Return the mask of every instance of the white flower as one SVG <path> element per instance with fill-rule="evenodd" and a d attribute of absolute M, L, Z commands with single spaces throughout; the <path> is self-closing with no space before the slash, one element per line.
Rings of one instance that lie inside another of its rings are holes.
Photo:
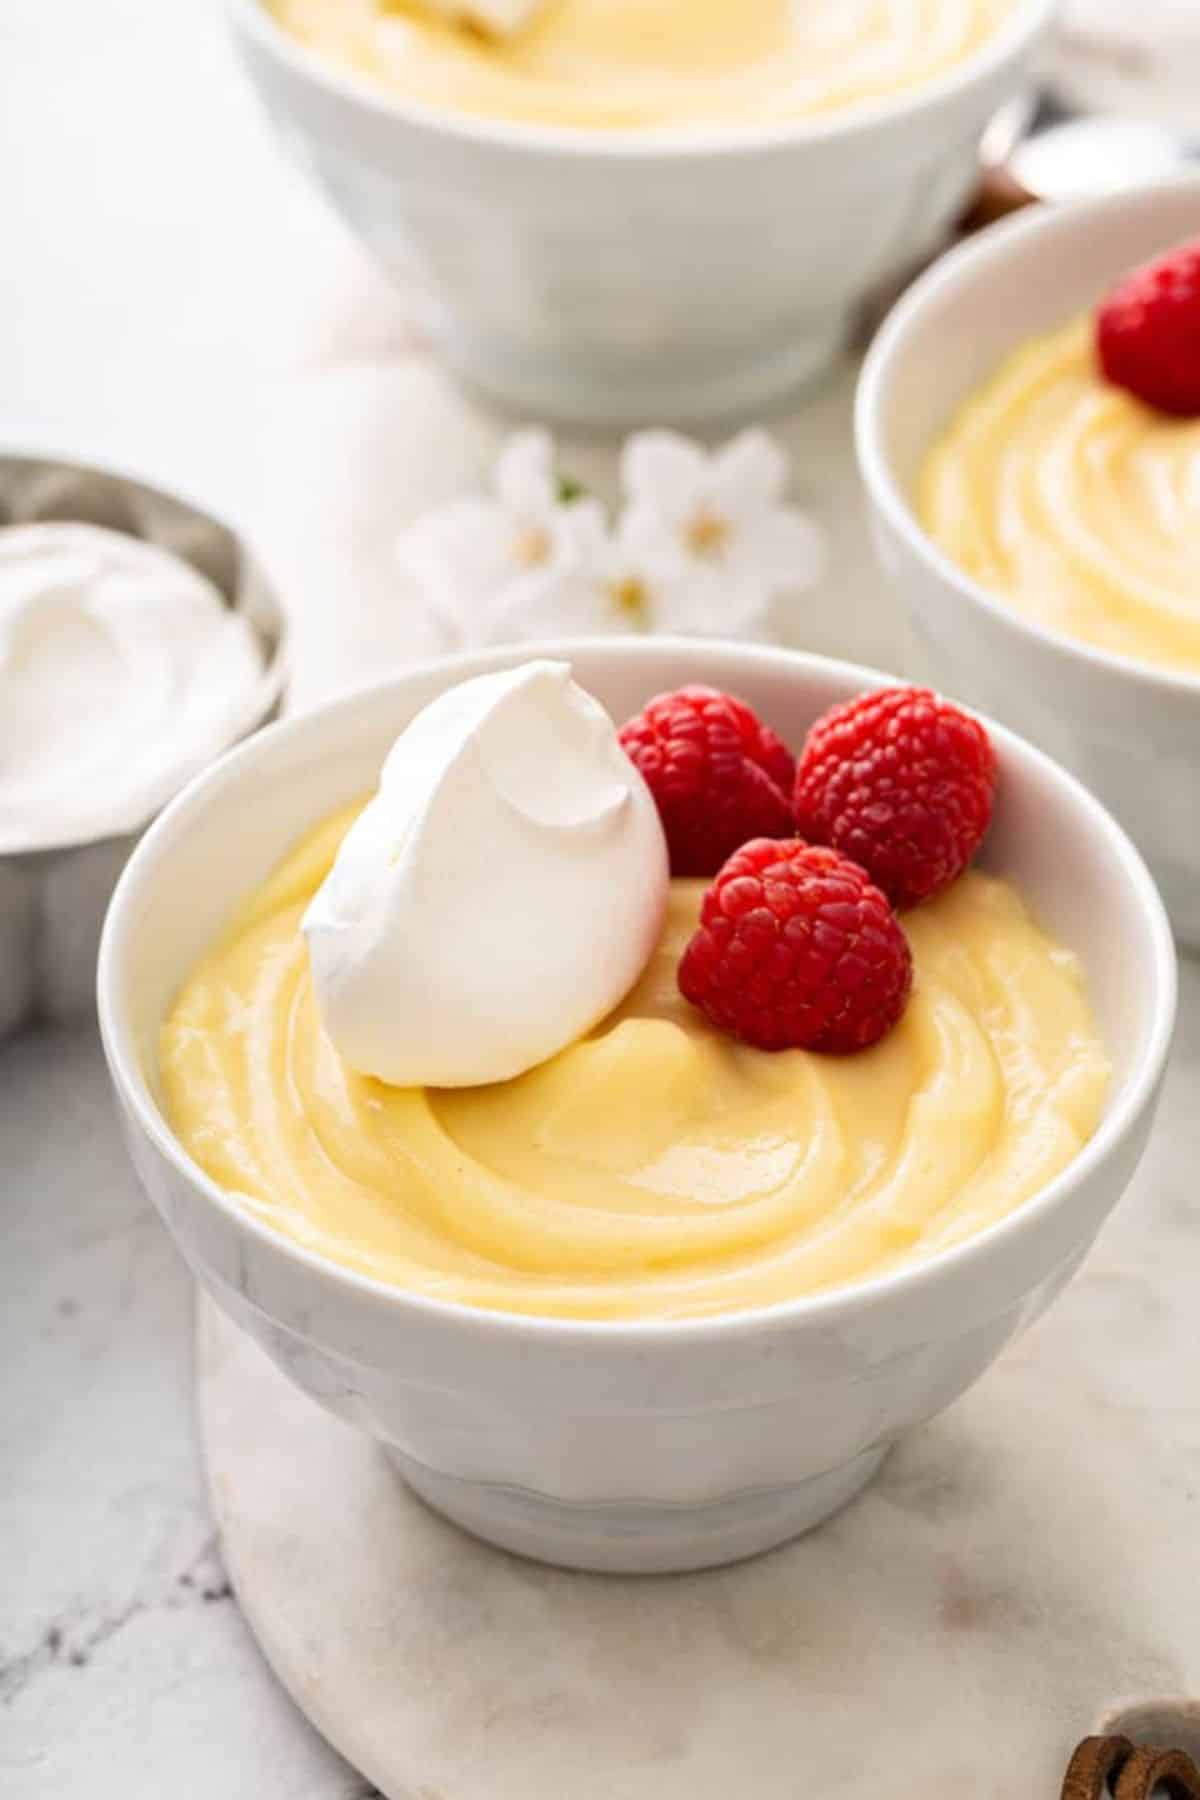
<path fill-rule="evenodd" d="M 716 594 L 696 591 L 688 572 L 644 551 L 622 528 L 612 531 L 599 504 L 583 499 L 572 506 L 564 530 L 562 553 L 554 565 L 509 585 L 489 615 L 496 641 L 529 640 L 551 635 L 656 632 L 702 635 L 732 635 L 762 625 L 762 617 L 724 605 L 718 613 L 708 604 Z"/>
<path fill-rule="evenodd" d="M 396 548 L 400 569 L 417 584 L 424 598 L 455 637 L 471 642 L 492 641 L 491 615 L 515 598 L 511 591 L 539 583 L 559 563 L 565 548 L 565 522 L 573 507 L 562 502 L 550 434 L 534 429 L 513 435 L 501 450 L 494 472 L 493 495 L 457 499 L 415 521 L 402 532 Z"/>
<path fill-rule="evenodd" d="M 626 443 L 621 471 L 628 499 L 620 534 L 633 558 L 672 594 L 670 629 L 703 634 L 741 635 L 765 627 L 774 600 L 810 587 L 820 574 L 824 558 L 824 534 L 807 516 L 781 499 L 787 482 L 787 459 L 777 444 L 763 430 L 745 430 L 712 455 L 679 434 L 661 430 L 636 434 Z"/>
<path fill-rule="evenodd" d="M 409 526 L 398 544 L 399 563 L 458 642 L 477 644 L 532 640 L 554 635 L 640 631 L 709 636 L 769 635 L 771 606 L 779 596 L 810 585 L 820 568 L 823 541 L 817 527 L 781 499 L 788 469 L 783 454 L 764 432 L 746 431 L 711 457 L 687 439 L 668 432 L 645 432 L 629 440 L 621 463 L 629 500 L 615 530 L 594 498 L 565 498 L 547 433 L 527 431 L 510 440 L 497 461 L 493 495 L 455 501 Z"/>
<path fill-rule="evenodd" d="M 602 634 L 644 629 L 651 603 L 643 573 L 633 565 L 612 533 L 601 505 L 590 499 L 578 499 L 565 509 L 559 555 L 553 564 L 505 587 L 490 610 L 489 622 L 495 641 L 530 640 L 560 634 Z"/>

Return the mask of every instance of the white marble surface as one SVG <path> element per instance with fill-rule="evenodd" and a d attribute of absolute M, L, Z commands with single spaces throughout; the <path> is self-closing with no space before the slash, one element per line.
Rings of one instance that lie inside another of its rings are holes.
<path fill-rule="evenodd" d="M 387 574 L 387 543 L 398 519 L 473 476 L 499 429 L 446 386 L 395 300 L 278 155 L 229 58 L 215 0 L 5 0 L 0 10 L 0 216 L 5 226 L 0 288 L 0 432 L 6 443 L 109 457 L 225 508 L 251 529 L 290 595 L 298 626 L 298 703 L 428 646 L 420 622 L 407 616 Z M 116 1133 L 97 1047 L 90 1035 L 40 1035 L 0 1049 L 0 1794 L 19 1800 L 161 1800 L 347 1800 L 373 1792 L 299 1717 L 262 1664 L 228 1593 L 198 1466 L 192 1405 L 190 1283 L 137 1190 Z M 1035 1468 L 1007 1501 L 958 1508 L 971 1553 L 913 1616 L 923 1634 L 938 1612 L 991 1620 L 1071 1705 L 1090 1705 L 1088 1671 L 1056 1653 L 1046 1623 L 1063 1594 L 1107 1593 L 1091 1604 L 1097 1643 L 1122 1615 L 1138 1681 L 1182 1681 L 1199 1673 L 1172 1601 L 1196 1575 L 1187 1534 L 1168 1537 L 1110 1471 L 1138 1463 L 1148 1419 L 1179 1442 L 1151 1486 L 1176 1534 L 1200 1478 L 1195 1407 L 1187 1386 L 1186 1293 L 1197 1213 L 1192 1174 L 1200 1149 L 1193 1099 L 1200 1055 L 1200 969 L 1184 980 L 1189 1016 L 1153 1161 L 1107 1240 L 1083 1302 L 1053 1316 L 991 1388 L 934 1433 L 933 1456 L 963 1447 L 957 1492 L 1005 1483 L 996 1445 L 1009 1384 L 1051 1349 L 1086 1381 L 1089 1344 L 1101 1335 L 1122 1349 L 1084 1429 L 1047 1394 Z M 899 655 L 899 635 L 871 572 L 851 483 L 845 376 L 787 431 L 805 485 L 835 532 L 833 575 L 793 623 L 799 642 L 887 663 Z M 1094 1471 L 1111 1561 L 1075 1549 L 1072 1522 L 1059 1520 L 1032 1564 L 1035 1590 L 990 1573 L 1005 1532 L 1035 1542 L 1046 1528 L 1037 1499 L 1082 1463 Z M 803 1625 L 758 1604 L 734 1629 L 760 1660 L 786 1640 L 820 1652 Z M 602 484 L 611 465 L 602 448 L 571 446 L 571 466 Z M 1127 1269 L 1120 1257 L 1154 1223 L 1153 1264 Z M 1005 1708 L 1020 1708 L 1039 1689 L 1034 1675 L 1003 1690 Z M 936 1534 L 939 1488 L 908 1495 Z M 478 1781 L 438 1800 L 493 1799 Z"/>
<path fill-rule="evenodd" d="M 0 1325 L 0 1793 L 10 1800 L 158 1800 L 168 1792 L 187 1800 L 348 1800 L 369 1791 L 307 1728 L 264 1670 L 233 1602 L 216 1546 L 195 1443 L 192 1396 L 190 1279 L 137 1188 L 120 1143 L 98 1048 L 87 1034 L 46 1033 L 0 1048 L 0 1147 L 3 1220 Z"/>

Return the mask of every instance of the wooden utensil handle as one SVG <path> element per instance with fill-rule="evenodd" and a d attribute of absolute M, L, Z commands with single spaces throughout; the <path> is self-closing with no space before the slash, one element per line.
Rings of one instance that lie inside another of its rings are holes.
<path fill-rule="evenodd" d="M 1160 1793 L 1172 1800 L 1200 1800 L 1200 1773 L 1191 1757 L 1179 1749 L 1160 1750 L 1150 1747 L 1139 1747 L 1133 1751 L 1118 1776 L 1115 1789 L 1115 1800 L 1149 1800 Z"/>
<path fill-rule="evenodd" d="M 1150 1800 L 1158 1794 L 1173 1800 L 1200 1800 L 1200 1771 L 1190 1756 L 1180 1749 L 1161 1749 L 1149 1746 L 1135 1746 L 1126 1736 L 1116 1734 L 1084 1738 L 1073 1754 L 1063 1782 L 1060 1800 L 1131 1800 Z"/>
<path fill-rule="evenodd" d="M 993 165 L 985 168 L 971 205 L 960 222 L 960 231 L 965 234 L 981 229 L 1032 204 L 1038 203 L 1038 197 L 1018 180 L 1006 165 Z"/>

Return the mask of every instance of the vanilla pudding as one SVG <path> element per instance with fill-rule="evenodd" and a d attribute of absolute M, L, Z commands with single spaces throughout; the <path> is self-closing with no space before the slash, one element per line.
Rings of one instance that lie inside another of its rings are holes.
<path fill-rule="evenodd" d="M 490 36 L 444 16 L 443 7 L 398 0 L 266 0 L 268 8 L 289 32 L 323 56 L 423 105 L 495 118 L 597 129 L 638 129 L 696 124 L 754 124 L 824 113 L 918 89 L 962 64 L 983 46 L 1013 10 L 1014 0 L 777 0 L 542 0 L 515 32 Z"/>
<path fill-rule="evenodd" d="M 1200 422 L 1161 415 L 1104 380 L 1096 365 L 1090 314 L 1018 348 L 960 409 L 925 461 L 916 491 L 919 516 L 930 537 L 966 573 L 1038 624 L 1114 654 L 1190 673 L 1200 672 Z"/>
<path fill-rule="evenodd" d="M 938 899 L 904 916 L 916 966 L 914 995 L 902 1022 L 877 1048 L 849 1058 L 749 1050 L 714 1030 L 677 992 L 676 963 L 698 916 L 703 882 L 674 882 L 660 944 L 625 1002 L 593 1031 L 515 1081 L 453 1090 L 391 1087 L 347 1068 L 321 1027 L 300 923 L 357 810 L 332 817 L 296 848 L 185 983 L 162 1029 L 161 1071 L 168 1116 L 182 1144 L 204 1171 L 274 1229 L 335 1262 L 414 1292 L 509 1312 L 584 1318 L 679 1318 L 759 1307 L 886 1272 L 961 1241 L 1017 1208 L 1070 1163 L 1098 1126 L 1110 1070 L 1075 958 L 1040 932 L 1012 886 L 995 876 L 970 872 Z"/>

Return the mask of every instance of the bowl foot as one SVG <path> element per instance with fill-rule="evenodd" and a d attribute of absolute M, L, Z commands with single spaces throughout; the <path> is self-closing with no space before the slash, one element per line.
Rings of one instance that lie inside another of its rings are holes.
<path fill-rule="evenodd" d="M 855 1497 L 876 1474 L 890 1446 L 875 1446 L 846 1464 L 789 1487 L 748 1493 L 698 1505 L 619 1502 L 592 1505 L 557 1501 L 524 1489 L 473 1482 L 429 1469 L 389 1447 L 388 1454 L 407 1484 L 432 1508 L 478 1538 L 532 1560 L 578 1570 L 620 1574 L 674 1573 L 722 1566 L 775 1548 L 821 1523 Z"/>
<path fill-rule="evenodd" d="M 450 369 L 469 387 L 524 416 L 555 423 L 603 429 L 626 429 L 663 424 L 682 426 L 756 416 L 775 409 L 826 374 L 849 338 L 849 321 L 838 314 L 766 351 L 756 351 L 743 357 L 708 358 L 701 367 L 672 361 L 670 354 L 646 355 L 638 367 L 589 360 L 585 353 L 556 358 L 543 347 L 526 355 L 516 346 L 491 342 L 447 328 L 440 336 Z"/>

